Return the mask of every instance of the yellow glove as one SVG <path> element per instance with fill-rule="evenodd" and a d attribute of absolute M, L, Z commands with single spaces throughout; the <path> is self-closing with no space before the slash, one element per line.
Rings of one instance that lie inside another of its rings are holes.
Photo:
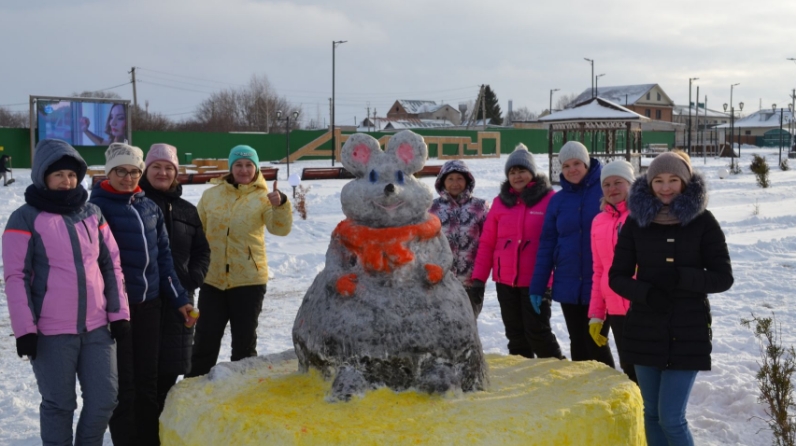
<path fill-rule="evenodd" d="M 596 345 L 600 347 L 607 345 L 608 339 L 601 334 L 601 332 L 603 325 L 603 320 L 596 318 L 591 318 L 589 325 L 589 332 Z"/>

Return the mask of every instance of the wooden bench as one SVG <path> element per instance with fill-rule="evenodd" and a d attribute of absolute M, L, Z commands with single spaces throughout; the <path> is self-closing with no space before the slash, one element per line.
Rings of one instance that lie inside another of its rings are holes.
<path fill-rule="evenodd" d="M 203 184 L 208 182 L 212 179 L 226 175 L 230 172 L 226 170 L 215 170 L 201 173 L 182 173 L 177 175 L 177 181 L 181 184 Z M 261 173 L 266 181 L 271 181 L 276 180 L 279 168 L 261 168 Z M 107 179 L 107 178 L 104 174 L 92 176 L 92 187 L 97 183 Z"/>
<path fill-rule="evenodd" d="M 349 175 L 351 174 L 342 167 L 325 167 L 321 168 L 302 168 L 301 181 L 308 180 L 337 179 L 342 179 L 342 171 L 345 171 Z M 353 176 L 348 177 L 352 178 Z"/>
<path fill-rule="evenodd" d="M 438 176 L 439 173 L 443 165 L 425 165 L 422 169 L 414 174 L 417 177 Z"/>

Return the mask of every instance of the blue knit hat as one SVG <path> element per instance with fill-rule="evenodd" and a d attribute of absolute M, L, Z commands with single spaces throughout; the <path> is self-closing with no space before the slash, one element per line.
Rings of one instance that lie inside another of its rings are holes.
<path fill-rule="evenodd" d="M 251 147 L 247 145 L 239 145 L 232 148 L 230 152 L 228 161 L 229 163 L 229 169 L 231 170 L 233 165 L 237 160 L 242 159 L 247 159 L 251 160 L 254 164 L 257 170 L 259 171 L 259 158 L 257 152 Z"/>

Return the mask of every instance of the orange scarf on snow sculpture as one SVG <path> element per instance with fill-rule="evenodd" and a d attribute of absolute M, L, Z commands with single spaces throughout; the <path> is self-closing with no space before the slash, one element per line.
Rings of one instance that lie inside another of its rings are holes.
<path fill-rule="evenodd" d="M 433 214 L 429 214 L 429 218 L 424 222 L 414 225 L 385 228 L 373 228 L 359 225 L 347 219 L 339 223 L 333 233 L 333 237 L 338 237 L 343 245 L 357 256 L 367 270 L 373 272 L 390 272 L 396 268 L 414 260 L 414 253 L 404 244 L 414 239 L 425 240 L 433 238 L 438 235 L 442 227 L 439 218 Z"/>

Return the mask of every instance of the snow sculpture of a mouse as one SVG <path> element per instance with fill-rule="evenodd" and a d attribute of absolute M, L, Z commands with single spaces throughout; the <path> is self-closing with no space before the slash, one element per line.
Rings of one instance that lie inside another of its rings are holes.
<path fill-rule="evenodd" d="M 483 389 L 486 383 L 486 366 L 473 312 L 464 288 L 451 272 L 452 254 L 437 217 L 428 213 L 432 200 L 431 189 L 413 176 L 425 163 L 427 148 L 421 136 L 409 131 L 402 131 L 391 137 L 384 152 L 375 138 L 364 134 L 352 134 L 342 149 L 342 163 L 356 178 L 344 186 L 341 193 L 342 208 L 346 217 L 333 232 L 324 267 L 306 293 L 293 325 L 293 340 L 301 371 L 316 368 L 333 381 L 330 400 L 345 400 L 368 389 L 383 386 L 400 391 L 411 387 L 428 393 L 440 393 L 452 390 L 474 391 Z"/>

